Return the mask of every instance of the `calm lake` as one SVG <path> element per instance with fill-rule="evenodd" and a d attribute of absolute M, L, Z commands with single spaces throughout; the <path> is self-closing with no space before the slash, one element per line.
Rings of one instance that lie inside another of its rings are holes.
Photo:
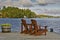
<path fill-rule="evenodd" d="M 25 19 L 26 19 L 27 23 L 31 23 L 31 19 L 35 19 L 37 21 L 38 25 L 41 25 L 43 27 L 46 25 L 49 27 L 47 28 L 50 32 L 50 28 L 53 28 L 54 30 L 54 32 L 59 33 L 60 33 L 60 18 L 23 18 Z M 21 24 L 21 20 L 22 18 L 0 18 L 0 33 L 1 31 L 1 24 L 3 24 L 8 23 L 12 25 L 11 27 L 11 31 L 14 32 L 20 32 L 21 30 L 20 31 Z"/>

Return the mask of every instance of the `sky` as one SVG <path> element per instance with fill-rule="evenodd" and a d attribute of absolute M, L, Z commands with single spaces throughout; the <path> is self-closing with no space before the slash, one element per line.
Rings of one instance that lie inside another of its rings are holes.
<path fill-rule="evenodd" d="M 0 0 L 0 7 L 5 6 L 13 6 L 11 7 L 15 6 L 14 7 L 24 8 L 28 8 L 35 12 L 37 14 L 43 14 L 56 16 L 60 16 L 60 0 Z M 42 4 L 48 4 L 46 5 L 40 5 Z"/>

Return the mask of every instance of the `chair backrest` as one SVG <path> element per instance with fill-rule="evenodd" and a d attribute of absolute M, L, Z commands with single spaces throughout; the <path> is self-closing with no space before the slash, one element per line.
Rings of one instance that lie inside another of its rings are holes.
<path fill-rule="evenodd" d="M 37 21 L 32 19 L 31 22 L 33 23 L 31 23 L 34 27 L 35 30 L 39 30 L 38 29 Z"/>
<path fill-rule="evenodd" d="M 37 25 L 37 24 L 36 20 L 31 19 L 33 20 L 31 20 L 32 24 L 33 25 Z"/>
<path fill-rule="evenodd" d="M 22 19 L 21 18 L 22 24 L 26 25 L 24 24 L 26 24 L 26 20 Z"/>
<path fill-rule="evenodd" d="M 27 25 L 26 20 L 22 19 L 21 18 L 22 24 L 25 28 L 25 30 L 28 30 L 28 26 Z"/>

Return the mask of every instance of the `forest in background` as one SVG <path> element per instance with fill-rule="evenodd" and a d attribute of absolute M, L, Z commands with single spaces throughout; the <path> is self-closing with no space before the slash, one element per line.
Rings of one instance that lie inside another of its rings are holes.
<path fill-rule="evenodd" d="M 2 16 L 2 18 L 23 18 L 25 16 L 29 18 L 35 18 L 36 16 L 36 14 L 30 10 L 28 9 L 20 9 L 16 7 L 5 7 L 4 5 L 3 9 L 0 10 L 0 16 Z"/>
<path fill-rule="evenodd" d="M 54 16 L 42 15 L 41 14 L 37 15 L 35 14 L 37 13 L 30 11 L 32 10 L 26 9 L 20 9 L 16 7 L 5 7 L 4 5 L 2 9 L 0 9 L 0 18 L 24 18 L 25 15 L 27 18 L 60 18 L 60 16 L 56 16 L 58 17 Z"/>

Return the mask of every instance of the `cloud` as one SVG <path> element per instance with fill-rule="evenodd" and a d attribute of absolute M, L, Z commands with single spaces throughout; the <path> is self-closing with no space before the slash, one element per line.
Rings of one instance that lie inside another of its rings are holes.
<path fill-rule="evenodd" d="M 27 6 L 30 7 L 30 6 L 34 6 L 34 7 L 31 7 L 31 10 L 35 12 L 38 13 L 38 14 L 41 13 L 41 14 L 47 11 L 46 10 L 48 11 L 47 14 L 49 14 L 50 15 L 51 14 L 52 15 L 52 14 L 56 14 L 57 13 L 57 15 L 60 14 L 60 9 L 59 10 L 60 7 L 59 4 L 60 4 L 60 0 L 33 0 L 33 1 L 32 0 L 18 0 L 19 1 L 5 0 L 5 1 L 0 0 L 0 7 L 2 7 L 2 6 L 14 6 L 14 7 L 21 7 L 21 6 L 23 7 L 24 6 L 24 7 L 27 7 Z M 56 5 L 55 6 L 53 5 L 53 6 L 48 6 L 46 5 L 46 6 L 39 6 L 39 7 L 36 6 L 41 3 L 45 3 L 46 2 L 46 3 L 58 3 L 57 7 Z M 54 8 L 59 8 L 57 10 L 52 10 L 52 9 L 54 9 Z M 37 4 L 37 5 L 34 4 Z M 41 9 L 38 9 L 41 8 Z M 44 9 L 47 8 L 47 9 Z M 51 9 L 51 10 L 48 9 Z M 33 1 L 34 1 L 34 2 Z M 36 7 L 36 8 L 35 8 Z M 52 11 L 51 10 L 52 10 Z"/>
<path fill-rule="evenodd" d="M 20 3 L 23 4 L 30 4 L 33 3 L 29 0 L 21 0 Z"/>
<path fill-rule="evenodd" d="M 60 3 L 60 0 L 46 0 L 47 3 Z"/>
<path fill-rule="evenodd" d="M 7 5 L 15 6 L 13 5 L 17 6 L 21 5 L 28 6 L 34 5 L 36 2 L 36 4 L 48 2 L 46 3 L 60 3 L 60 0 L 20 0 L 16 1 L 16 0 L 15 1 L 9 0 L 0 0 L 0 6 L 5 6 L 3 5 L 9 6 Z M 35 2 L 32 2 L 33 1 Z"/>
<path fill-rule="evenodd" d="M 36 0 L 37 3 L 45 3 L 47 1 L 43 0 Z"/>

